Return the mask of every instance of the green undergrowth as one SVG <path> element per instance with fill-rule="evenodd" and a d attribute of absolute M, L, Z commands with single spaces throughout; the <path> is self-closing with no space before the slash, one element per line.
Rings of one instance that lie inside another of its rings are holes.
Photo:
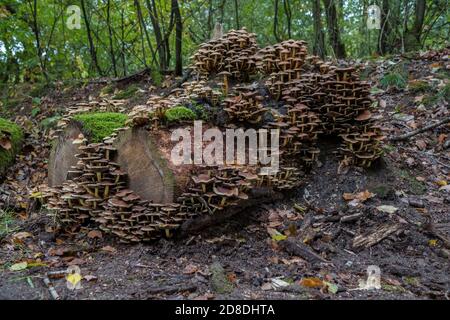
<path fill-rule="evenodd" d="M 123 99 L 127 99 L 132 97 L 139 89 L 139 88 L 137 85 L 133 84 L 120 91 L 113 96 L 113 99 L 119 99 L 119 100 Z"/>
<path fill-rule="evenodd" d="M 412 81 L 408 84 L 408 88 L 410 92 L 415 93 L 423 93 L 428 92 L 432 90 L 432 86 L 427 82 L 422 80 L 415 80 L 417 81 Z"/>
<path fill-rule="evenodd" d="M 115 129 L 120 128 L 125 126 L 125 123 L 128 117 L 124 114 L 118 113 L 103 112 L 101 113 L 86 113 L 73 116 L 75 120 L 81 123 L 89 136 L 91 142 L 101 142 L 105 137 L 109 136 L 113 133 Z"/>
<path fill-rule="evenodd" d="M 11 143 L 11 149 L 7 150 L 0 146 L 0 175 L 2 175 L 8 166 L 14 161 L 15 155 L 18 151 L 22 142 L 23 138 L 23 134 L 22 130 L 19 126 L 12 122 L 2 118 L 0 118 L 0 137 L 9 138 Z M 1 132 L 6 132 L 6 134 L 2 134 Z"/>
<path fill-rule="evenodd" d="M 14 216 L 13 212 L 6 210 L 4 210 L 0 209 L 0 239 L 1 239 L 16 231 L 17 229 L 15 216 Z"/>
<path fill-rule="evenodd" d="M 166 121 L 170 123 L 173 122 L 183 121 L 190 120 L 194 120 L 198 119 L 198 118 L 195 112 L 188 108 L 183 106 L 178 106 L 170 109 L 166 111 L 165 116 Z"/>
<path fill-rule="evenodd" d="M 390 72 L 384 75 L 380 81 L 381 86 L 385 89 L 389 87 L 395 87 L 399 89 L 401 89 L 405 88 L 407 84 L 407 80 L 404 75 L 400 74 L 402 73 L 397 72 L 393 71 L 395 72 Z"/>

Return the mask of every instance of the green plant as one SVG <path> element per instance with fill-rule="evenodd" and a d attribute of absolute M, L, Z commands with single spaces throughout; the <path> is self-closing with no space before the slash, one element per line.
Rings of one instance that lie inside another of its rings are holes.
<path fill-rule="evenodd" d="M 432 89 L 431 85 L 427 82 L 422 80 L 417 80 L 409 82 L 408 87 L 409 91 L 413 93 L 422 93 L 430 91 Z"/>
<path fill-rule="evenodd" d="M 23 138 L 23 134 L 22 130 L 19 126 L 12 122 L 2 118 L 0 118 L 0 135 L 2 135 L 4 139 L 8 139 L 11 145 L 11 149 L 6 149 L 0 146 L 0 175 L 4 172 L 9 165 L 14 161 L 15 155 L 18 151 L 22 142 Z"/>
<path fill-rule="evenodd" d="M 151 78 L 155 86 L 160 86 L 162 84 L 163 80 L 163 76 L 158 70 L 154 69 L 152 69 L 151 74 Z"/>
<path fill-rule="evenodd" d="M 405 76 L 398 72 L 393 71 L 388 73 L 384 75 L 380 81 L 381 86 L 385 89 L 389 87 L 395 87 L 401 89 L 405 88 L 407 84 L 407 80 Z"/>
<path fill-rule="evenodd" d="M 113 99 L 125 99 L 129 98 L 135 94 L 139 89 L 139 88 L 137 85 L 133 84 L 122 90 L 113 96 Z"/>
<path fill-rule="evenodd" d="M 177 106 L 179 107 L 174 107 L 170 109 L 168 109 L 165 113 L 165 119 L 169 122 L 173 122 L 185 120 L 194 120 L 198 118 L 194 112 L 194 111 L 183 106 Z"/>
<path fill-rule="evenodd" d="M 15 221 L 13 212 L 0 209 L 0 239 L 3 238 L 18 229 L 15 225 Z"/>
<path fill-rule="evenodd" d="M 124 114 L 118 113 L 102 112 L 104 113 L 89 113 L 81 114 L 74 116 L 74 120 L 81 122 L 83 125 L 83 127 L 87 132 L 92 142 L 101 142 L 103 138 L 107 137 L 113 133 L 115 129 L 120 128 L 125 126 L 125 123 L 128 117 Z"/>
<path fill-rule="evenodd" d="M 45 130 L 47 130 L 53 128 L 57 125 L 58 122 L 62 117 L 58 115 L 57 115 L 43 119 L 40 123 L 39 126 Z"/>

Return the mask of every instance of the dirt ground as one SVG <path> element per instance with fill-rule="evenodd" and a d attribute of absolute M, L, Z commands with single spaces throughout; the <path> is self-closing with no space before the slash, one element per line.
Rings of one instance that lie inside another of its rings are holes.
<path fill-rule="evenodd" d="M 447 240 L 450 234 L 450 191 L 442 181 L 450 182 L 450 151 L 442 148 L 439 137 L 443 134 L 448 138 L 449 129 L 444 126 L 399 143 L 385 142 L 385 155 L 369 170 L 354 168 L 338 170 L 339 160 L 336 154 L 337 143 L 330 137 L 323 137 L 319 143 L 321 150 L 319 162 L 300 187 L 287 196 L 286 200 L 244 211 L 228 222 L 183 239 L 164 239 L 150 244 L 124 245 L 106 234 L 98 233 L 87 236 L 90 230 L 55 235 L 49 227 L 50 217 L 25 195 L 45 179 L 46 169 L 43 159 L 47 159 L 50 147 L 43 132 L 30 127 L 25 146 L 1 187 L 0 204 L 14 213 L 9 225 L 10 232 L 0 236 L 0 299 L 54 299 L 43 278 L 55 271 L 64 271 L 70 266 L 79 266 L 82 278 L 80 290 L 69 290 L 64 277 L 48 277 L 60 299 L 450 299 L 450 252 Z M 440 102 L 424 111 L 418 111 L 417 93 L 393 88 L 376 93 L 388 134 L 393 135 L 406 132 L 448 114 L 448 101 Z M 435 76 L 428 60 L 407 60 L 410 77 L 432 80 Z M 290 240 L 307 248 L 307 254 L 297 254 L 270 235 L 271 228 L 280 231 L 293 230 Z M 367 277 L 367 268 L 372 265 L 380 269 L 381 288 L 368 290 L 361 288 Z M 355 239 L 367 239 L 391 227 L 391 232 L 369 246 L 355 246 Z M 368 190 L 374 196 L 360 201 L 348 201 L 343 198 L 344 193 L 354 194 Z M 385 71 L 384 63 L 373 63 L 373 84 Z M 399 107 L 402 115 L 412 115 L 414 123 L 404 121 L 395 116 Z M 25 261 L 29 264 L 25 269 L 12 271 L 12 265 Z M 61 103 L 61 99 L 54 98 L 49 104 Z"/>

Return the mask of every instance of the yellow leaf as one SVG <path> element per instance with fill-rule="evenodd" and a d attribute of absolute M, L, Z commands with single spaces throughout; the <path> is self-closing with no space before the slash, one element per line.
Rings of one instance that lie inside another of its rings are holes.
<path fill-rule="evenodd" d="M 11 265 L 9 269 L 12 271 L 19 271 L 23 270 L 27 268 L 28 264 L 25 260 L 24 262 L 22 262 Z"/>
<path fill-rule="evenodd" d="M 439 180 L 436 182 L 439 186 L 443 187 L 441 186 L 446 186 L 447 185 L 447 181 L 445 180 Z"/>
<path fill-rule="evenodd" d="M 434 247 L 437 245 L 437 241 L 439 240 L 436 239 L 432 239 L 428 241 L 429 246 Z"/>
<path fill-rule="evenodd" d="M 322 287 L 325 285 L 323 281 L 322 280 L 318 278 L 313 277 L 311 278 L 304 278 L 300 281 L 300 285 L 305 286 L 303 287 L 314 288 Z"/>
<path fill-rule="evenodd" d="M 80 282 L 82 278 L 80 274 L 76 273 L 72 273 L 74 274 L 69 274 L 66 276 L 66 280 L 73 284 L 73 286 L 76 286 L 78 282 Z"/>

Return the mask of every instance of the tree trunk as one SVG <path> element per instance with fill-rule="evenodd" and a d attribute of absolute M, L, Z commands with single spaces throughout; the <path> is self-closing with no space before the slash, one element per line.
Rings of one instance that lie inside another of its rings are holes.
<path fill-rule="evenodd" d="M 239 7 L 238 0 L 234 0 L 235 13 L 235 17 L 236 27 L 238 29 L 240 29 L 239 11 Z"/>
<path fill-rule="evenodd" d="M 336 5 L 334 0 L 323 0 L 325 8 L 327 19 L 327 24 L 330 42 L 334 52 L 335 57 L 341 59 L 345 58 L 346 54 L 344 45 L 342 42 L 340 34 Z"/>
<path fill-rule="evenodd" d="M 416 0 L 415 9 L 415 18 L 413 27 L 406 35 L 405 43 L 405 47 L 406 51 L 410 51 L 419 50 L 421 47 L 421 38 L 423 27 L 426 8 L 426 0 Z"/>
<path fill-rule="evenodd" d="M 382 2 L 381 15 L 381 27 L 378 40 L 378 54 L 383 55 L 391 52 L 388 41 L 390 37 L 390 32 L 391 28 L 389 20 L 390 20 L 390 15 L 391 13 L 388 0 L 383 0 Z"/>
<path fill-rule="evenodd" d="M 277 42 L 280 42 L 281 40 L 278 33 L 278 14 L 279 0 L 275 0 L 274 5 L 274 11 L 273 28 L 273 33 L 275 38 Z"/>
<path fill-rule="evenodd" d="M 175 37 L 176 35 L 175 44 L 175 75 L 177 76 L 181 76 L 182 74 L 182 35 L 183 25 L 181 17 L 181 15 L 179 7 L 178 0 L 172 0 L 172 9 L 174 13 L 175 21 Z"/>
<path fill-rule="evenodd" d="M 293 38 L 292 37 L 291 31 L 292 27 L 292 14 L 290 5 L 289 0 L 283 0 L 284 9 L 286 17 L 287 23 L 287 30 L 289 39 Z"/>
<path fill-rule="evenodd" d="M 167 58 L 166 48 L 163 37 L 157 11 L 155 1 L 153 0 L 146 0 L 147 7 L 149 12 L 155 36 L 158 55 L 159 57 L 159 61 L 160 71 L 162 72 L 166 71 L 168 66 L 166 62 L 167 62 L 166 58 Z"/>
<path fill-rule="evenodd" d="M 106 22 L 108 27 L 109 41 L 109 47 L 113 69 L 114 75 L 116 77 L 118 76 L 116 63 L 116 59 L 114 51 L 113 42 L 113 36 L 111 27 L 110 16 L 110 0 L 107 0 L 107 20 Z"/>
<path fill-rule="evenodd" d="M 91 55 L 92 64 L 95 69 L 99 74 L 99 75 L 103 75 L 103 73 L 100 67 L 97 59 L 97 55 L 95 46 L 93 42 L 92 36 L 91 34 L 90 23 L 89 19 L 87 15 L 87 12 L 84 0 L 81 0 L 81 7 L 83 14 L 84 21 L 86 26 L 86 30 L 88 39 L 90 55 Z"/>
<path fill-rule="evenodd" d="M 313 26 L 314 30 L 314 34 L 313 53 L 316 55 L 321 56 L 319 57 L 324 58 L 326 54 L 325 47 L 324 35 L 321 18 L 321 7 L 320 0 L 312 0 L 312 8 L 314 25 Z"/>

